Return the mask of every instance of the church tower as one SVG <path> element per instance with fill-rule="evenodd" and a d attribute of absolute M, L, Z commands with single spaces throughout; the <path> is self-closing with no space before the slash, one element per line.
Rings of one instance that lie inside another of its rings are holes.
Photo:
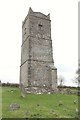
<path fill-rule="evenodd" d="M 20 84 L 22 87 L 23 85 L 26 92 L 37 93 L 45 93 L 50 92 L 56 90 L 57 86 L 57 70 L 54 66 L 53 54 L 52 49 L 51 29 L 51 25 L 50 14 L 46 15 L 45 15 L 39 12 L 34 12 L 30 7 L 29 10 L 28 14 L 22 24 L 22 39 L 21 54 L 21 58 L 20 75 Z"/>

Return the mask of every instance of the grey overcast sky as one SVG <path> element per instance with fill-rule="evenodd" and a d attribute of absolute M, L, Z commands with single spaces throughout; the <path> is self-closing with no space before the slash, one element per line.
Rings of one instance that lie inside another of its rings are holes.
<path fill-rule="evenodd" d="M 35 12 L 41 12 L 47 15 L 49 13 L 50 13 L 51 25 L 51 32 L 53 43 L 53 58 L 58 71 L 58 76 L 60 75 L 64 76 L 64 77 L 66 81 L 65 85 L 74 85 L 72 81 L 73 78 L 74 80 L 75 74 L 76 69 L 77 71 L 78 63 L 78 0 L 0 0 L 0 80 L 3 82 L 10 82 L 19 83 L 19 79 L 20 73 L 19 74 L 20 68 L 20 64 L 22 36 L 22 22 L 27 14 L 30 6 Z"/>

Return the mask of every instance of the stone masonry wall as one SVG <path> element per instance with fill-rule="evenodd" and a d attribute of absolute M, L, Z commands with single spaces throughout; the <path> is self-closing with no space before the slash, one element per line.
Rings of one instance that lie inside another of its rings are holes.
<path fill-rule="evenodd" d="M 52 90 L 57 88 L 57 70 L 54 66 L 53 55 L 52 47 L 51 32 L 51 24 L 50 15 L 48 14 L 47 16 L 39 12 L 33 12 L 31 8 L 30 7 L 28 14 L 23 22 L 22 29 L 22 38 L 21 55 L 21 59 L 20 76 L 20 85 L 21 83 L 24 87 L 26 92 L 30 92 L 35 93 L 40 92 L 44 93 L 52 91 Z"/>

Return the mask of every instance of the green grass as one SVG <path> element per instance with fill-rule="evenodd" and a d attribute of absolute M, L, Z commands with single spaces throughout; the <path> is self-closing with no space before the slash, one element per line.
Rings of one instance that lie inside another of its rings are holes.
<path fill-rule="evenodd" d="M 77 117 L 76 108 L 78 108 L 78 103 L 76 104 L 74 104 L 74 100 L 78 101 L 78 99 L 77 95 L 73 95 L 59 94 L 39 94 L 41 95 L 37 94 L 26 94 L 26 97 L 21 99 L 20 94 L 19 88 L 3 87 L 2 90 L 2 118 L 73 118 Z M 9 107 L 11 103 L 16 103 L 20 104 L 20 109 L 18 110 L 10 111 Z M 11 93 L 11 88 L 14 91 L 12 92 Z M 62 103 L 62 105 L 59 104 Z"/>

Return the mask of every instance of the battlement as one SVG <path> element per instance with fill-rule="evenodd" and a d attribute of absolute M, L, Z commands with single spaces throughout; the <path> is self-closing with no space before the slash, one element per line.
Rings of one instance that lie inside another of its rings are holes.
<path fill-rule="evenodd" d="M 30 16 L 39 17 L 37 18 L 45 19 L 51 21 L 50 18 L 50 13 L 47 15 L 44 14 L 40 12 L 34 12 L 30 6 L 28 14 L 25 18 L 26 19 L 22 22 L 22 26 L 23 26 L 25 22 L 29 17 Z"/>

